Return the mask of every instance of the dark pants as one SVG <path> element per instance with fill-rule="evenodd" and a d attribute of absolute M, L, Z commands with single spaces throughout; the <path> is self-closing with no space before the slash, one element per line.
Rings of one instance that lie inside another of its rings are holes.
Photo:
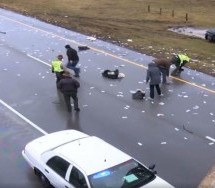
<path fill-rule="evenodd" d="M 165 83 L 167 82 L 167 79 L 166 78 L 168 74 L 168 70 L 165 68 L 163 68 L 159 67 L 160 71 L 162 74 L 162 82 Z"/>
<path fill-rule="evenodd" d="M 71 104 L 71 97 L 72 97 L 74 104 L 74 109 L 77 110 L 79 109 L 78 104 L 78 100 L 77 93 L 76 92 L 73 92 L 69 93 L 63 93 L 64 98 L 65 102 L 68 112 L 71 112 L 72 109 Z"/>
<path fill-rule="evenodd" d="M 161 95 L 161 90 L 159 84 L 153 85 L 150 84 L 150 98 L 152 98 L 153 100 L 154 96 L 154 86 L 156 88 L 158 95 Z"/>
<path fill-rule="evenodd" d="M 62 77 L 62 73 L 61 72 L 57 72 L 55 73 L 56 75 L 56 84 L 58 84 L 58 83 Z"/>
<path fill-rule="evenodd" d="M 78 77 L 79 77 L 80 70 L 81 69 L 76 67 L 76 66 L 79 61 L 71 61 L 73 62 L 68 62 L 67 64 L 67 68 L 68 68 L 74 71 L 75 72 L 75 76 Z"/>

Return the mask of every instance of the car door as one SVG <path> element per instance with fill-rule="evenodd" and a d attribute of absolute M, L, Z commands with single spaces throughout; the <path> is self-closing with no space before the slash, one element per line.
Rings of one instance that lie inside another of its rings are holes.
<path fill-rule="evenodd" d="M 56 155 L 56 156 L 51 157 L 46 163 L 45 175 L 53 186 L 59 188 L 63 188 L 67 187 L 69 188 L 73 188 L 72 186 L 68 186 L 70 185 L 66 180 L 65 178 L 69 167 L 70 165 L 70 163 L 61 157 Z"/>
<path fill-rule="evenodd" d="M 90 188 L 90 187 L 87 177 L 84 173 L 84 172 L 80 170 L 77 166 L 73 166 L 71 165 L 68 170 L 68 172 L 66 176 L 66 180 L 70 183 L 72 187 L 79 188 Z"/>

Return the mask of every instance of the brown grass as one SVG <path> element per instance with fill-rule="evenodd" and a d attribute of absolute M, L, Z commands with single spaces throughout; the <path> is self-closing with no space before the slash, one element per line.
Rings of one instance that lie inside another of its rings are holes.
<path fill-rule="evenodd" d="M 23 0 L 0 0 L 0 6 L 12 10 L 20 12 L 27 15 L 36 17 L 47 22 L 89 35 L 95 35 L 99 38 L 113 42 L 135 50 L 144 53 L 156 56 L 170 57 L 172 53 L 185 52 L 193 59 L 200 60 L 197 62 L 192 62 L 187 66 L 200 71 L 215 76 L 215 44 L 208 43 L 207 41 L 177 34 L 166 30 L 169 28 L 181 26 L 204 27 L 215 27 L 214 23 L 215 17 L 215 0 L 140 0 L 55 0 L 39 0 L 35 1 Z M 185 20 L 186 13 L 188 13 L 188 21 Z M 132 39 L 133 42 L 128 42 L 127 39 Z M 147 11 L 150 4 L 150 12 Z M 174 17 L 171 16 L 174 9 Z M 162 14 L 159 13 L 162 8 Z"/>

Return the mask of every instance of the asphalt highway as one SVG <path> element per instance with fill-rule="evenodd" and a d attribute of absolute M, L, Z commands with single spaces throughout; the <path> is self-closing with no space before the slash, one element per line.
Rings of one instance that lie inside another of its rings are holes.
<path fill-rule="evenodd" d="M 138 89 L 144 89 L 149 97 L 149 88 L 145 81 L 147 64 L 154 58 L 115 45 L 39 21 L 35 19 L 4 10 L 0 10 L 0 38 L 0 54 L 1 58 L 0 69 L 0 130 L 0 162 L 1 166 L 0 181 L 0 187 L 41 187 L 40 183 L 22 157 L 21 152 L 24 147 L 30 140 L 49 133 L 66 129 L 76 129 L 91 135 L 95 135 L 101 138 L 136 158 L 147 166 L 155 163 L 159 176 L 178 188 L 194 188 L 199 186 L 213 167 L 215 160 L 215 112 L 214 108 L 215 92 L 215 78 L 186 68 L 180 77 L 170 77 L 171 84 L 161 86 L 164 96 L 160 97 L 156 95 L 153 102 L 147 99 L 140 101 L 133 100 L 131 94 Z M 51 73 L 50 65 L 52 60 L 62 53 L 66 64 L 66 52 L 64 46 L 69 43 L 74 49 L 81 45 L 86 45 L 91 49 L 79 52 L 81 73 L 78 79 L 81 85 L 78 93 L 80 110 L 79 114 L 73 111 L 70 115 L 66 110 L 62 96 L 56 89 L 55 80 L 55 75 Z M 102 70 L 107 69 L 116 69 L 125 74 L 125 78 L 118 80 L 112 80 L 104 79 L 101 75 Z M 211 178 L 204 185 L 211 185 Z"/>

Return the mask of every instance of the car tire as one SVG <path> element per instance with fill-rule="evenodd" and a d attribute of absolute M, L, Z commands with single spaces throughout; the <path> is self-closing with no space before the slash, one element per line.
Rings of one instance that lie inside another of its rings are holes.
<path fill-rule="evenodd" d="M 207 39 L 210 43 L 211 42 L 213 41 L 211 36 L 209 35 L 208 34 Z"/>
<path fill-rule="evenodd" d="M 40 172 L 40 179 L 42 183 L 42 185 L 46 188 L 50 188 L 51 186 L 51 185 L 49 181 L 44 174 Z"/>

